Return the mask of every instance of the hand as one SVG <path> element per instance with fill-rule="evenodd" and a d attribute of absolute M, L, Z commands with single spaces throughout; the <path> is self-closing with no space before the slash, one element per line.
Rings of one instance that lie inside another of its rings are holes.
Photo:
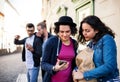
<path fill-rule="evenodd" d="M 56 71 L 63 70 L 67 68 L 68 68 L 69 62 L 65 61 L 67 62 L 60 65 L 59 62 L 60 64 L 60 60 L 58 58 L 56 65 L 55 64 L 55 69 Z"/>
<path fill-rule="evenodd" d="M 74 81 L 84 79 L 83 74 L 82 72 L 77 69 L 77 71 L 73 70 L 73 80 L 76 80 Z"/>
<path fill-rule="evenodd" d="M 29 51 L 33 52 L 34 50 L 32 46 L 33 45 L 27 44 L 26 43 L 26 47 Z"/>
<path fill-rule="evenodd" d="M 73 82 L 80 82 L 78 80 L 73 78 Z"/>
<path fill-rule="evenodd" d="M 20 35 L 16 35 L 15 38 L 15 39 L 19 39 L 20 37 Z"/>

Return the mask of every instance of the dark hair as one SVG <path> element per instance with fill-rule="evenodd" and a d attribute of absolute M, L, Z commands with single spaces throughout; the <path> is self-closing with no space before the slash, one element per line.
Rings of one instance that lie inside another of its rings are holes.
<path fill-rule="evenodd" d="M 43 28 L 47 28 L 46 25 L 46 20 L 43 20 L 43 21 L 37 24 L 37 26 L 41 26 L 42 30 Z"/>
<path fill-rule="evenodd" d="M 85 23 L 89 24 L 94 30 L 98 30 L 98 32 L 93 39 L 95 43 L 96 42 L 103 36 L 103 35 L 108 34 L 112 36 L 114 39 L 115 35 L 115 33 L 111 30 L 113 29 L 111 29 L 102 22 L 97 16 L 91 15 L 89 16 L 88 16 L 82 20 L 80 25 L 79 29 L 78 42 L 85 43 L 86 41 L 82 33 L 82 24 Z"/>
<path fill-rule="evenodd" d="M 77 32 L 76 24 L 74 23 L 72 18 L 69 16 L 61 16 L 58 21 L 59 22 L 56 22 L 54 23 L 55 27 L 54 31 L 57 35 L 59 31 L 59 26 L 62 25 L 69 25 L 70 26 L 71 34 L 72 35 L 74 36 Z"/>
<path fill-rule="evenodd" d="M 77 33 L 77 28 L 70 25 L 69 24 L 71 31 L 71 35 L 75 36 L 74 35 Z M 62 25 L 69 25 L 67 24 L 59 24 L 61 25 L 56 25 L 55 29 L 54 30 L 54 31 L 57 35 L 59 31 L 59 26 Z"/>
<path fill-rule="evenodd" d="M 32 23 L 28 23 L 26 26 L 26 28 L 34 28 L 34 25 Z"/>

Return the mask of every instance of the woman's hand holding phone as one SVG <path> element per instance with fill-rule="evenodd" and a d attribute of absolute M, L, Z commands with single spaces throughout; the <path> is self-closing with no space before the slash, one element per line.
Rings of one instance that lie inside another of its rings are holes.
<path fill-rule="evenodd" d="M 59 63 L 59 65 L 66 64 L 68 62 L 64 60 L 60 60 Z"/>
<path fill-rule="evenodd" d="M 68 68 L 69 62 L 68 62 L 64 60 L 59 60 L 58 58 L 56 65 L 55 66 L 55 70 L 58 71 L 63 70 L 67 68 Z"/>

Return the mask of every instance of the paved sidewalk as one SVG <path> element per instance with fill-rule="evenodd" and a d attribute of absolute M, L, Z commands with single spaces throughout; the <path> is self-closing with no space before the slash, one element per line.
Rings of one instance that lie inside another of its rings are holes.
<path fill-rule="evenodd" d="M 16 82 L 27 82 L 27 79 L 26 74 L 19 74 L 17 78 Z M 38 82 L 42 82 L 41 76 L 40 75 L 42 74 L 39 74 L 38 78 Z"/>
<path fill-rule="evenodd" d="M 23 74 L 19 74 L 16 80 L 16 82 L 27 82 L 27 77 L 25 73 L 21 73 Z M 39 71 L 38 82 L 42 82 L 41 69 L 41 67 Z"/>
<path fill-rule="evenodd" d="M 17 79 L 16 82 L 27 82 L 27 79 L 26 74 L 19 74 Z"/>

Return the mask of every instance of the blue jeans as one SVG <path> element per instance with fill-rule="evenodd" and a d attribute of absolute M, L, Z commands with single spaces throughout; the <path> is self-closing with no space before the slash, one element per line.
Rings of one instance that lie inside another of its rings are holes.
<path fill-rule="evenodd" d="M 28 82 L 37 82 L 39 73 L 39 67 L 34 67 L 30 69 L 26 69 L 28 70 L 27 73 L 27 78 Z"/>

